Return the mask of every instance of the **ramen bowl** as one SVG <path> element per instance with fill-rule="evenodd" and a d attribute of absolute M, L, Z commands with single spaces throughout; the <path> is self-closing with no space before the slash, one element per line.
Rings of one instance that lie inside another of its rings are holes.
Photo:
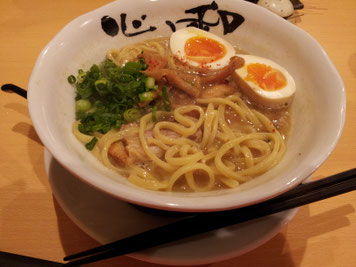
<path fill-rule="evenodd" d="M 122 0 L 111 3 L 77 18 L 62 29 L 43 50 L 36 63 L 29 82 L 28 91 L 29 111 L 35 128 L 44 145 L 59 163 L 80 179 L 99 190 L 128 202 L 143 206 L 171 211 L 202 212 L 232 209 L 249 205 L 263 201 L 287 191 L 301 183 L 311 175 L 328 157 L 337 143 L 344 127 L 346 97 L 343 82 L 333 64 L 321 46 L 310 35 L 289 22 L 263 8 L 245 1 L 228 0 L 220 1 L 176 1 L 160 0 L 156 1 L 140 0 L 134 1 Z M 77 73 L 77 69 L 87 69 L 93 64 L 104 60 L 106 52 L 112 48 L 116 48 L 142 40 L 171 35 L 174 31 L 188 26 L 195 26 L 210 31 L 250 54 L 268 58 L 285 67 L 294 78 L 297 89 L 291 108 L 291 126 L 286 143 L 286 152 L 279 164 L 267 172 L 236 188 L 197 193 L 163 192 L 144 189 L 131 184 L 126 178 L 107 168 L 88 151 L 75 137 L 72 132 L 72 125 L 75 119 L 75 89 L 66 81 L 69 75 Z"/>

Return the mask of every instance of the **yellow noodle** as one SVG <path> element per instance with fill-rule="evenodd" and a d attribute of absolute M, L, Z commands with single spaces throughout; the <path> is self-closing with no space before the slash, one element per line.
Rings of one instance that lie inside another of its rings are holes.
<path fill-rule="evenodd" d="M 121 49 L 111 49 L 107 52 L 106 57 L 111 60 L 116 64 L 120 66 L 125 64 L 125 63 L 129 61 L 133 61 L 139 57 L 142 52 L 149 52 L 158 53 L 160 56 L 165 57 L 166 55 L 166 50 L 164 46 L 164 45 L 159 42 L 155 41 L 148 41 L 146 42 L 137 44 L 129 45 L 126 46 Z"/>
<path fill-rule="evenodd" d="M 147 144 L 150 145 L 155 145 L 163 149 L 164 150 L 168 150 L 170 147 L 163 143 L 161 140 L 153 138 L 148 138 L 147 140 Z"/>
<path fill-rule="evenodd" d="M 187 183 L 192 190 L 196 192 L 202 192 L 211 190 L 214 185 L 214 180 L 209 181 L 206 186 L 201 186 L 196 183 L 194 176 L 193 171 L 192 171 L 185 173 L 185 178 L 187 182 Z"/>
<path fill-rule="evenodd" d="M 166 188 L 168 184 L 157 180 L 152 174 L 142 168 L 136 166 L 131 169 L 130 175 L 128 178 L 129 181 L 134 184 L 141 187 L 153 190 L 157 190 L 164 189 Z"/>
<path fill-rule="evenodd" d="M 244 156 L 245 160 L 245 165 L 247 168 L 251 168 L 254 164 L 254 162 L 252 154 L 250 150 L 247 146 L 246 147 L 245 145 L 241 147 L 241 151 Z"/>
<path fill-rule="evenodd" d="M 238 115 L 244 120 L 246 120 L 246 112 L 238 105 L 230 100 L 221 98 L 212 98 L 208 99 L 198 99 L 197 102 L 200 103 L 204 104 L 211 103 L 220 103 L 228 105 L 235 110 Z"/>
<path fill-rule="evenodd" d="M 179 178 L 187 173 L 197 170 L 201 170 L 205 171 L 208 175 L 209 179 L 209 181 L 204 191 L 207 191 L 212 189 L 214 185 L 215 177 L 214 173 L 206 164 L 198 163 L 194 163 L 196 164 L 192 164 L 183 166 L 174 172 L 171 176 L 168 187 L 167 189 L 171 191 L 173 186 L 175 183 Z"/>
<path fill-rule="evenodd" d="M 235 95 L 231 95 L 226 98 L 232 101 L 235 101 L 244 111 L 248 120 L 252 122 L 256 127 L 261 127 L 261 124 L 252 111 L 236 93 Z"/>
<path fill-rule="evenodd" d="M 230 188 L 234 188 L 239 186 L 240 184 L 239 182 L 233 179 L 231 179 L 221 176 L 219 176 L 218 179 L 219 180 L 228 187 Z"/>
<path fill-rule="evenodd" d="M 209 141 L 211 135 L 212 129 L 212 122 L 214 118 L 215 114 L 213 111 L 214 111 L 214 107 L 212 103 L 209 103 L 206 111 L 205 116 L 203 132 L 203 137 L 201 143 L 201 148 L 205 148 Z"/>
<path fill-rule="evenodd" d="M 141 118 L 140 123 L 139 137 L 141 142 L 141 144 L 147 156 L 156 164 L 162 168 L 167 171 L 173 171 L 177 168 L 176 167 L 171 165 L 157 157 L 149 148 L 145 138 L 144 135 L 145 129 L 146 131 L 146 126 L 149 120 L 152 120 L 152 114 L 147 114 Z M 161 112 L 157 112 L 155 116 L 160 116 Z"/>
<path fill-rule="evenodd" d="M 211 132 L 207 146 L 211 148 L 216 138 L 217 132 L 218 134 L 218 120 L 217 116 L 218 114 L 217 110 L 214 110 L 213 114 L 212 114 L 213 116 L 211 128 Z"/>
<path fill-rule="evenodd" d="M 176 166 L 180 166 L 193 163 L 198 161 L 204 157 L 204 155 L 202 151 L 197 151 L 196 153 L 188 154 L 184 156 L 176 157 L 174 156 L 183 148 L 176 145 L 177 146 L 173 146 L 169 149 L 167 151 L 165 155 L 166 162 L 169 164 Z M 185 154 L 183 151 L 182 154 Z"/>

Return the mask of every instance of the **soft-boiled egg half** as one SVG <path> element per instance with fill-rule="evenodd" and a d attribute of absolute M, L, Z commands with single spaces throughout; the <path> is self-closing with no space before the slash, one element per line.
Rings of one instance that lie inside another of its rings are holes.
<path fill-rule="evenodd" d="M 235 70 L 233 76 L 235 81 L 241 90 L 255 103 L 265 107 L 278 108 L 288 106 L 291 102 L 295 93 L 296 87 L 293 77 L 289 74 L 287 70 L 278 64 L 271 60 L 253 55 L 243 55 L 237 54 L 245 60 L 245 64 L 241 67 Z"/>
<path fill-rule="evenodd" d="M 204 31 L 194 27 L 188 27 L 179 30 L 173 33 L 170 38 L 170 48 L 174 56 L 183 63 L 193 67 L 217 70 L 222 68 L 229 64 L 231 57 L 235 55 L 235 50 L 232 45 L 223 39 L 209 32 Z"/>

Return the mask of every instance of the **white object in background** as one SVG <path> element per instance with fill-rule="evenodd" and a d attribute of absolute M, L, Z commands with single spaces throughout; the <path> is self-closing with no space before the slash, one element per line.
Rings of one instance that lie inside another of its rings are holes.
<path fill-rule="evenodd" d="M 294 11 L 294 8 L 290 0 L 259 0 L 257 4 L 266 8 L 276 14 L 282 17 L 288 17 L 292 15 Z"/>

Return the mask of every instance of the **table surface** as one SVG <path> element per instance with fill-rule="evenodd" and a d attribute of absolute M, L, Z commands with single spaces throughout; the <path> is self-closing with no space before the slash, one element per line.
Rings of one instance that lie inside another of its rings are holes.
<path fill-rule="evenodd" d="M 44 148 L 35 131 L 28 112 L 26 100 L 14 94 L 0 92 L 0 119 L 1 125 L 0 152 L 0 251 L 15 253 L 60 262 L 65 255 L 98 245 L 98 243 L 87 235 L 70 220 L 53 197 L 44 166 Z M 356 266 L 355 250 L 356 246 L 356 193 L 348 193 L 324 201 L 301 207 L 293 220 L 268 242 L 254 250 L 239 257 L 209 265 L 213 267 L 234 266 Z M 318 179 L 353 168 L 356 162 L 356 144 L 355 140 L 356 124 L 356 58 L 356 0 L 303 0 L 305 8 L 296 12 L 290 21 L 308 32 L 323 46 L 343 78 L 347 94 L 347 109 L 345 128 L 339 143 L 326 161 L 313 175 L 312 179 Z M 34 63 L 42 49 L 60 29 L 77 16 L 110 2 L 106 0 L 97 1 L 93 0 L 50 0 L 0 0 L 0 84 L 13 83 L 26 89 Z M 157 266 L 154 264 L 142 262 L 126 256 L 116 258 L 89 266 Z"/>

